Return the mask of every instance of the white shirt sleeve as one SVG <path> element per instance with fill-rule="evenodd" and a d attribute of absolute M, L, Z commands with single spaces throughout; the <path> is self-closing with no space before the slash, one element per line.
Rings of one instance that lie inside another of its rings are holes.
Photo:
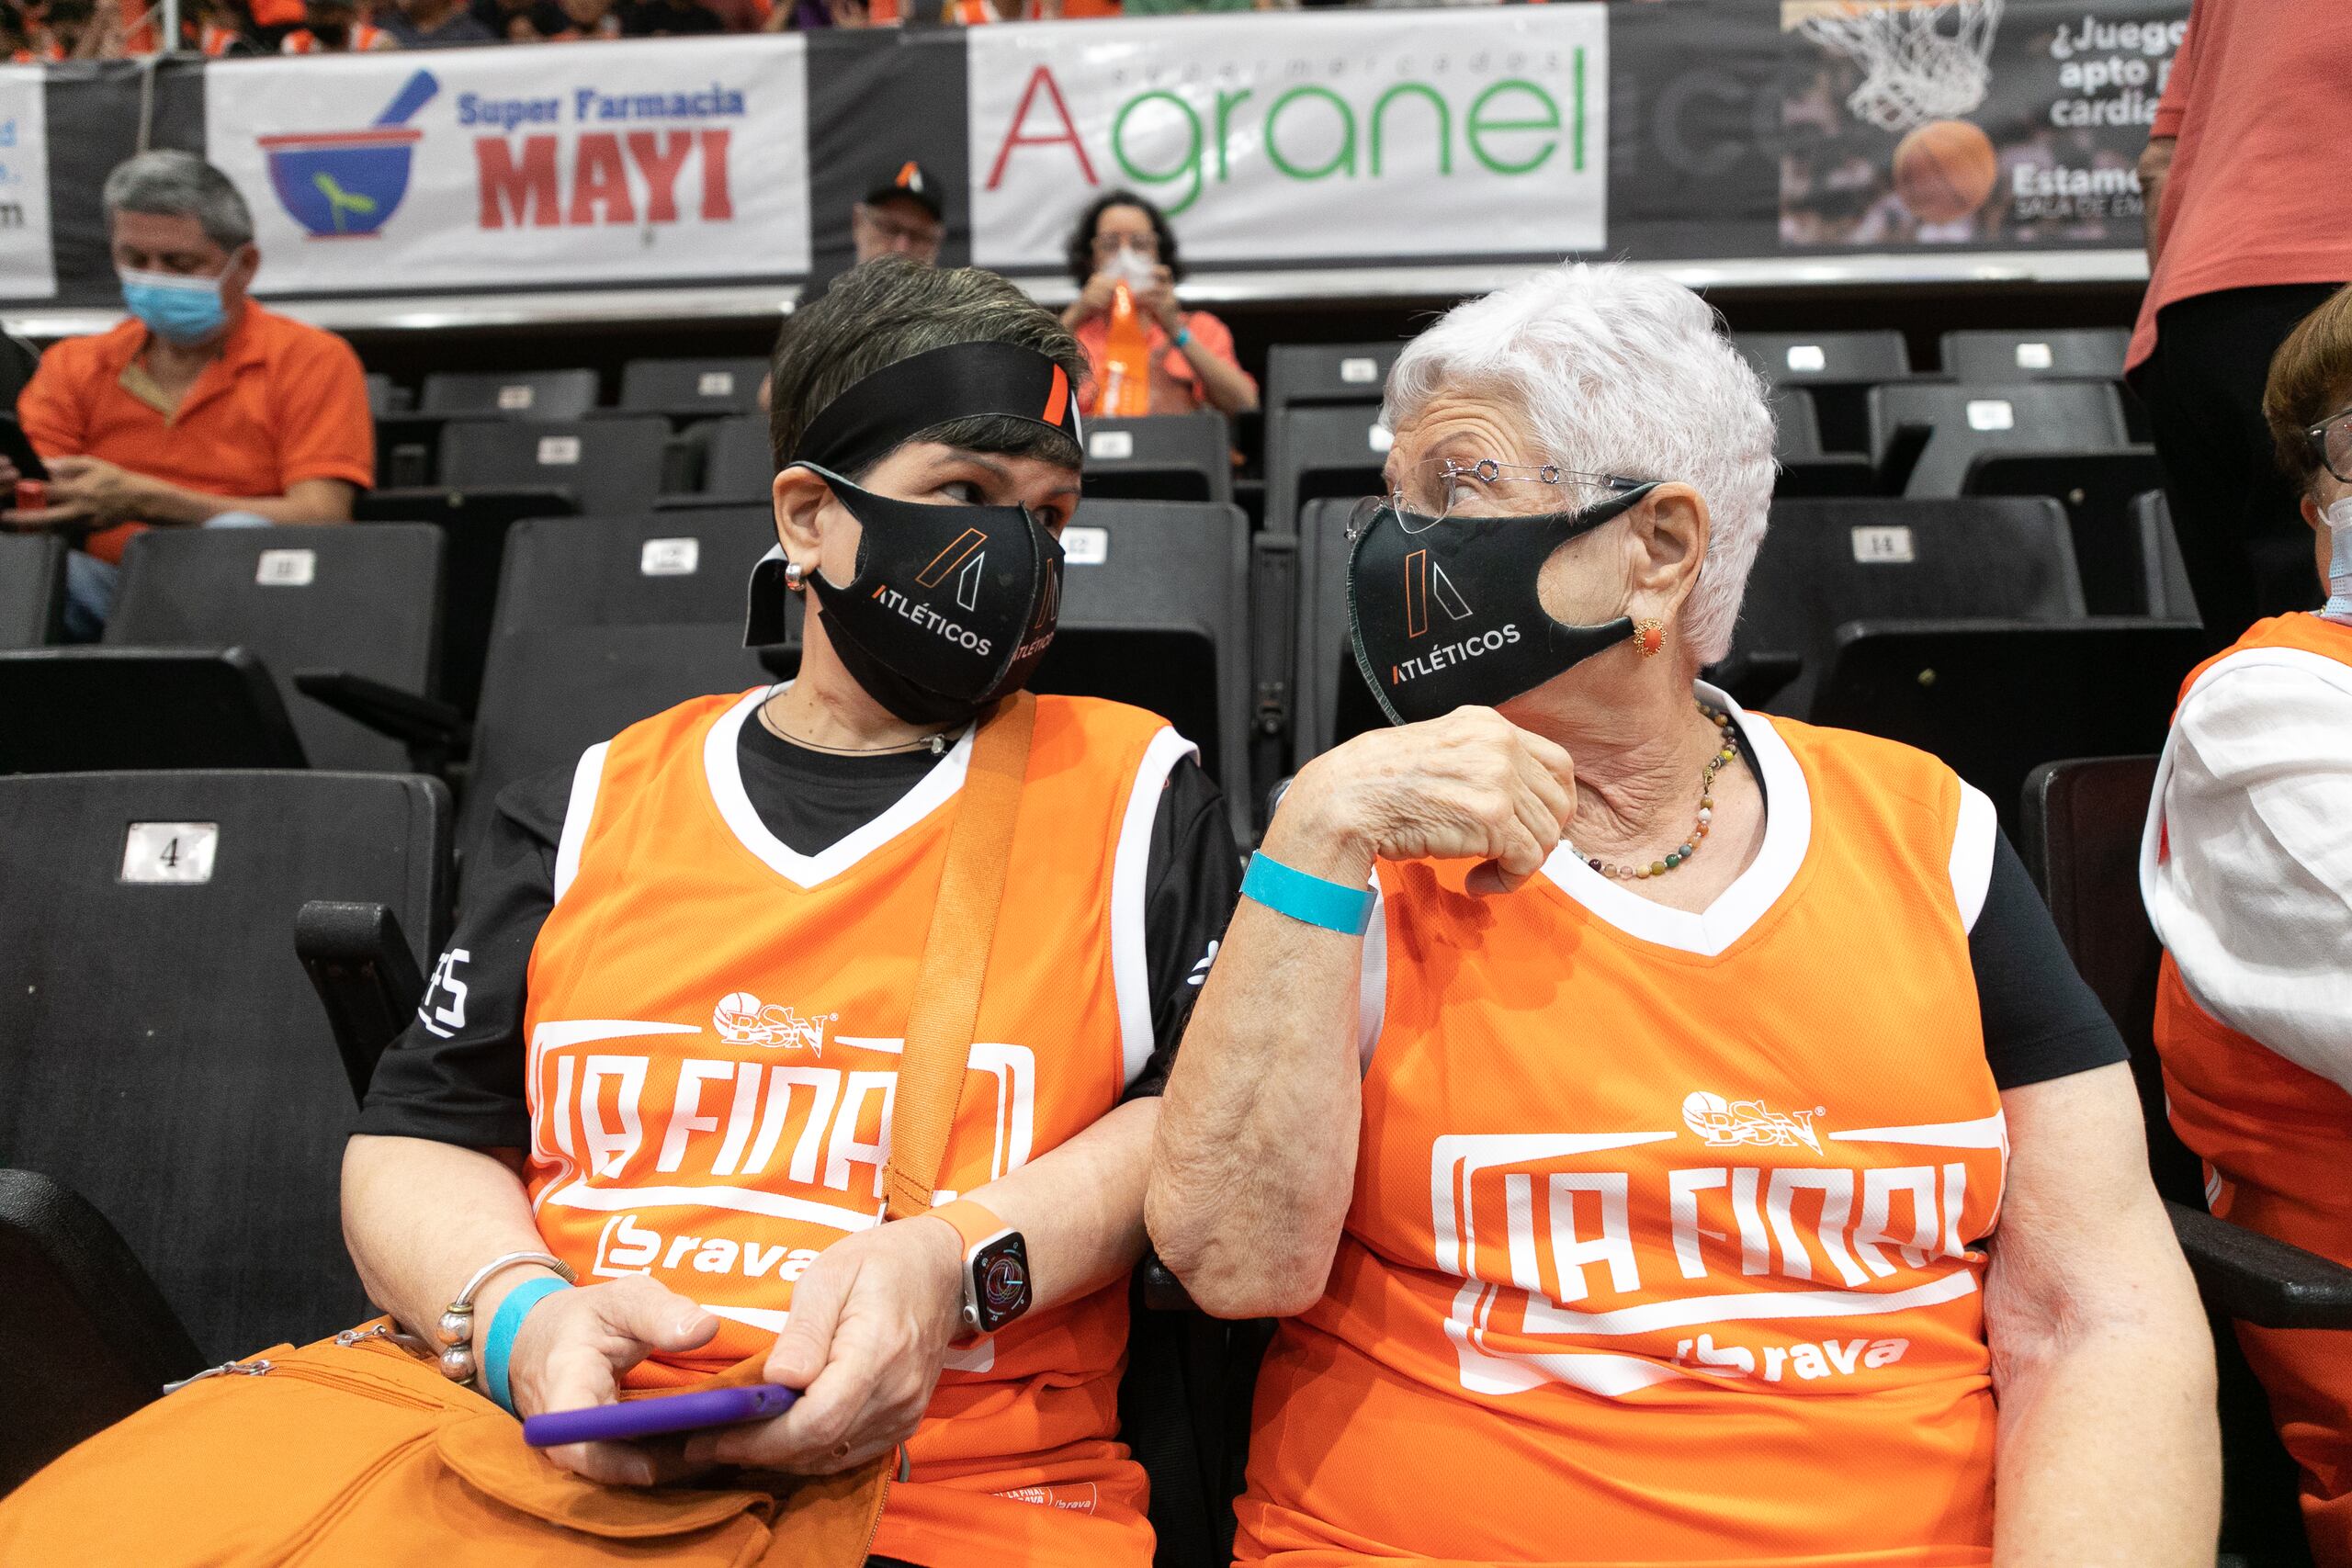
<path fill-rule="evenodd" d="M 2297 1064 L 2352 1091 L 2352 667 L 2312 655 L 2273 653 L 2216 669 L 2193 690 L 2176 720 L 2161 807 L 2166 852 L 2143 886 L 2150 917 L 2195 1000 L 2216 1019 Z"/>

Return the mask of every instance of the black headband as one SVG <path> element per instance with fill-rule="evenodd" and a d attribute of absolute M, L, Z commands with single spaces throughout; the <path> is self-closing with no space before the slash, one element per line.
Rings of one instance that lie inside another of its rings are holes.
<path fill-rule="evenodd" d="M 862 378 L 842 392 L 809 423 L 787 463 L 808 463 L 850 477 L 922 431 L 971 416 L 1003 415 L 1061 431 L 1083 446 L 1077 400 L 1066 371 L 1051 358 L 1035 351 L 998 341 L 945 345 L 895 363 Z"/>

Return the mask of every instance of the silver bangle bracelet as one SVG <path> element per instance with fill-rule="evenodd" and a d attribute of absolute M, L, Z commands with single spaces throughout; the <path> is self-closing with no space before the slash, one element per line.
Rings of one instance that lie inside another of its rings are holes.
<path fill-rule="evenodd" d="M 438 1343 L 438 1368 L 444 1377 L 458 1383 L 470 1382 L 478 1368 L 473 1343 L 474 1296 L 490 1279 L 502 1270 L 519 1264 L 536 1264 L 549 1269 L 569 1284 L 577 1282 L 574 1270 L 560 1259 L 545 1252 L 517 1251 L 498 1256 L 475 1271 L 438 1319 L 434 1335 Z M 419 1349 L 433 1349 L 411 1336 L 397 1336 L 401 1341 Z"/>

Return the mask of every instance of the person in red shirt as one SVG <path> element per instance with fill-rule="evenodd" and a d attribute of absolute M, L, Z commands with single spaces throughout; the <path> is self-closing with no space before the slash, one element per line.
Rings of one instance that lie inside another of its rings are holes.
<path fill-rule="evenodd" d="M 1231 415 L 1259 407 L 1258 384 L 1237 363 L 1230 329 L 1210 311 L 1182 310 L 1174 290 L 1183 273 L 1175 233 L 1158 207 L 1130 191 L 1114 190 L 1095 199 L 1080 217 L 1068 246 L 1069 273 L 1081 292 L 1061 318 L 1086 353 L 1094 386 L 1102 382 L 1114 285 L 1123 279 L 1131 282 L 1136 302 L 1148 317 L 1153 364 L 1151 413 L 1186 413 L 1206 407 Z"/>
<path fill-rule="evenodd" d="M 2129 355 L 2127 378 L 2148 409 L 2172 517 L 2204 623 L 2217 649 L 2256 618 L 2312 607 L 2308 541 L 2297 494 L 2276 468 L 2261 402 L 2272 356 L 2290 332 L 2352 275 L 2352 241 L 2336 210 L 2334 150 L 2337 130 L 2352 118 L 2352 77 L 2308 66 L 2352 51 L 2352 10 L 2336 0 L 2198 0 L 2171 68 L 2140 169 L 2149 227 L 2150 280 Z"/>
<path fill-rule="evenodd" d="M 67 530 L 83 537 L 69 560 L 68 636 L 93 638 L 110 610 L 119 565 L 130 536 L 143 527 L 347 522 L 356 492 L 373 481 L 373 430 L 359 359 L 343 339 L 266 310 L 246 296 L 259 262 L 249 209 L 228 177 L 190 152 L 158 150 L 130 159 L 110 173 L 103 191 L 113 259 L 131 317 L 109 331 L 52 346 L 17 403 L 19 421 L 50 470 L 45 506 L 0 513 L 7 527 Z M 17 473 L 0 460 L 0 485 L 14 486 Z"/>

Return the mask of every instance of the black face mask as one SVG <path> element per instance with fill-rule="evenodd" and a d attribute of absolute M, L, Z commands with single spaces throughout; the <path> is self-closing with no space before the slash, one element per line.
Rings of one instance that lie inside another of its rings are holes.
<path fill-rule="evenodd" d="M 874 494 L 812 463 L 805 466 L 823 477 L 863 529 L 854 580 L 838 587 L 819 571 L 807 580 L 821 608 L 830 642 L 852 677 L 889 712 L 909 724 L 944 727 L 966 722 L 1023 685 L 1055 637 L 1063 553 L 1057 539 L 1024 508 L 919 503 Z"/>
<path fill-rule="evenodd" d="M 1592 626 L 1570 626 L 1553 619 L 1542 607 L 1538 585 L 1542 567 L 1562 544 L 1624 514 L 1658 486 L 1650 480 L 1580 511 L 1525 515 L 1435 518 L 1383 505 L 1355 532 L 1348 579 L 1351 643 L 1362 674 L 1392 724 L 1437 718 L 1464 705 L 1496 705 L 1544 684 L 1585 660 L 1632 637 L 1634 626 L 1627 616 Z"/>

